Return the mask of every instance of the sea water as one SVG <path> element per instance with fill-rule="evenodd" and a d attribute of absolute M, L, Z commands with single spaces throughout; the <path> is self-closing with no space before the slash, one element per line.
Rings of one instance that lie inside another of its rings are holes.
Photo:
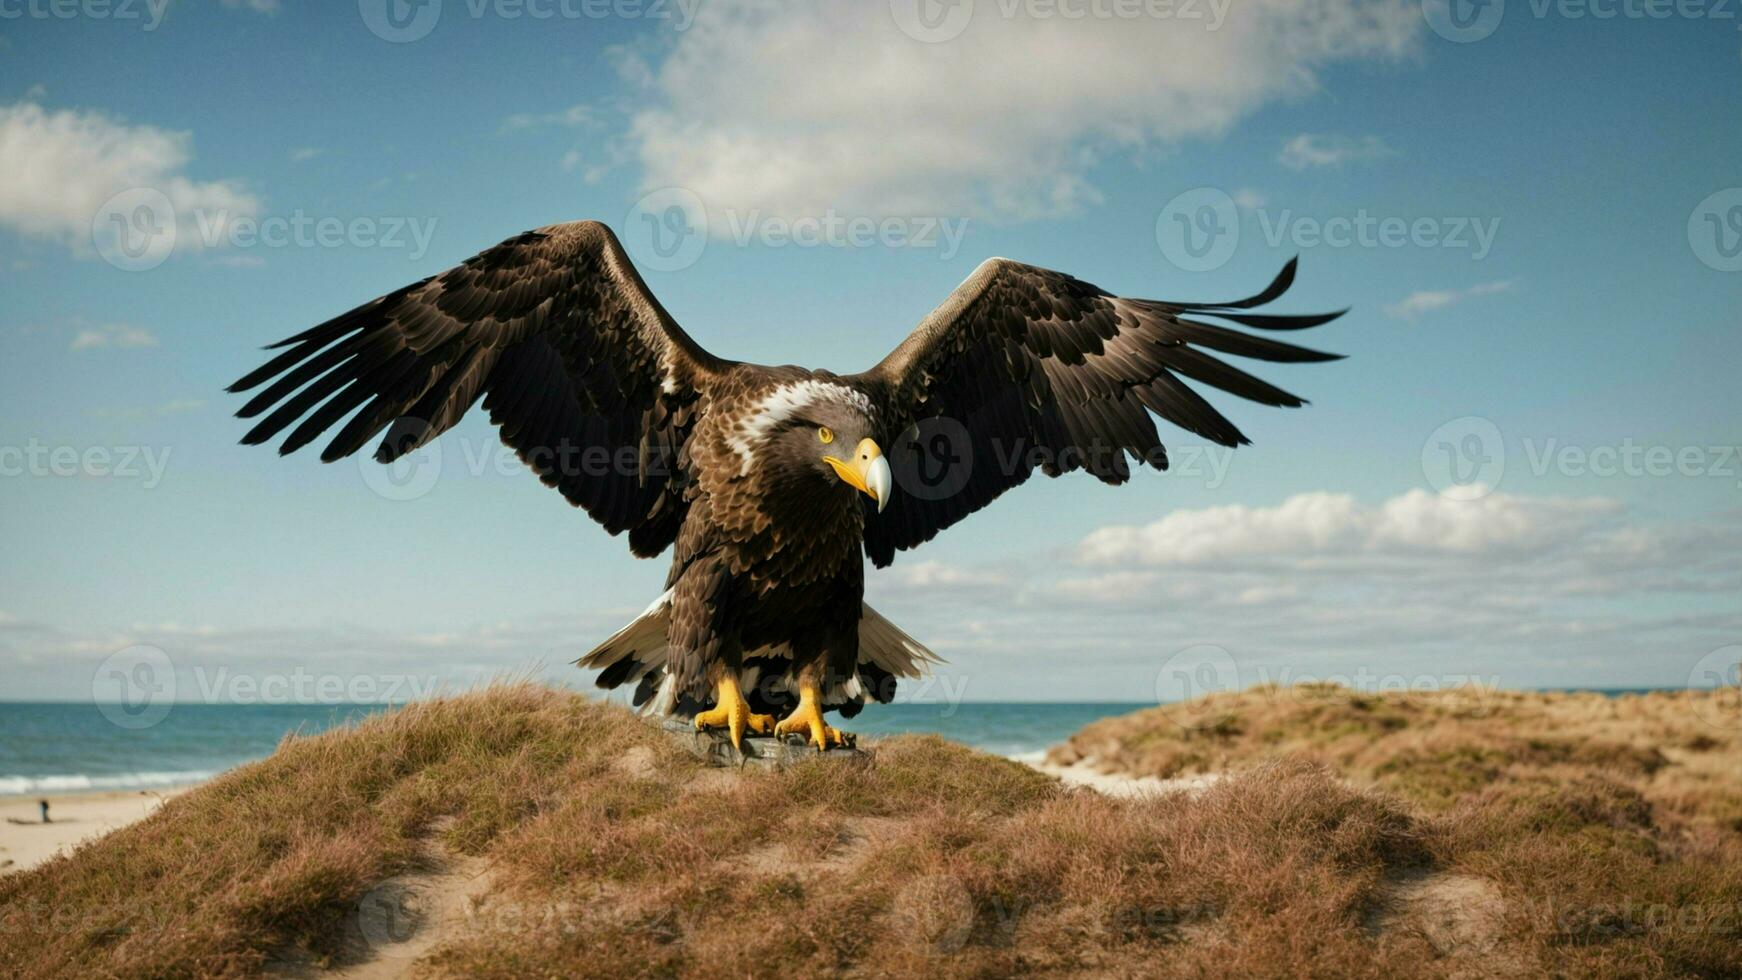
<path fill-rule="evenodd" d="M 0 703 L 0 796 L 41 795 L 175 787 L 200 782 L 237 765 L 270 755 L 287 733 L 314 734 L 392 708 L 379 705 L 175 705 L 164 718 L 142 728 L 112 722 L 114 713 L 91 703 Z M 866 736 L 925 731 L 1007 757 L 1039 759 L 1046 749 L 1096 719 L 1141 709 L 1143 704 L 1096 703 L 975 703 L 873 705 L 841 727 Z"/>
<path fill-rule="evenodd" d="M 393 708 L 381 705 L 236 705 L 176 704 L 160 721 L 136 728 L 126 716 L 90 703 L 0 703 L 0 796 L 38 795 L 162 788 L 198 783 L 235 766 L 270 755 L 287 733 L 313 734 Z M 1142 702 L 1020 703 L 966 702 L 867 706 L 857 717 L 837 724 L 849 731 L 868 736 L 908 733 L 931 733 L 996 754 L 1025 761 L 1039 761 L 1048 749 L 1095 720 L 1147 708 Z M 1600 691 L 1607 695 L 1643 693 L 1644 689 Z"/>

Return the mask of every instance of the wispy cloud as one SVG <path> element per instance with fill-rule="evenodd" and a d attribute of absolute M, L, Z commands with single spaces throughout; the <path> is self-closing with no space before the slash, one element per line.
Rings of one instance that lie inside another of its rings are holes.
<path fill-rule="evenodd" d="M 562 110 L 544 113 L 518 113 L 508 116 L 501 125 L 501 131 L 506 132 L 547 127 L 559 127 L 572 128 L 592 125 L 598 122 L 596 111 L 586 104 L 577 104 Z"/>
<path fill-rule="evenodd" d="M 1352 137 L 1339 135 L 1302 133 L 1286 142 L 1279 156 L 1279 162 L 1292 169 L 1301 170 L 1324 167 L 1339 167 L 1349 163 L 1375 160 L 1393 155 L 1393 151 L 1377 136 Z"/>
<path fill-rule="evenodd" d="M 1233 193 L 1232 199 L 1239 208 L 1250 211 L 1261 210 L 1269 201 L 1264 194 L 1253 188 L 1240 188 Z"/>
<path fill-rule="evenodd" d="M 1332 558 L 1434 560 L 1444 556 L 1496 559 L 1509 555 L 1538 555 L 1582 538 L 1609 522 L 1622 508 L 1618 502 L 1605 498 L 1527 497 L 1494 492 L 1475 500 L 1456 500 L 1416 488 L 1376 506 L 1365 506 L 1348 494 L 1321 492 L 1294 495 L 1275 507 L 1228 506 L 1177 511 L 1145 526 L 1107 526 L 1085 537 L 1079 550 L 1079 562 L 1088 565 L 1130 565 L 1156 567 L 1296 567 L 1303 560 L 1322 570 Z"/>
<path fill-rule="evenodd" d="M 69 346 L 72 351 L 113 348 L 145 348 L 158 346 L 160 338 L 148 329 L 133 325 L 117 323 L 81 328 L 77 330 Z"/>
<path fill-rule="evenodd" d="M 904 33 L 887 5 L 848 0 L 792 0 L 748 5 L 710 5 L 656 65 L 625 58 L 625 78 L 646 78 L 650 103 L 633 114 L 629 129 L 648 189 L 682 185 L 713 209 L 755 210 L 791 218 L 837 210 L 873 214 L 945 214 L 1017 219 L 1071 211 L 1101 198 L 1090 174 L 1106 156 L 1216 136 L 1265 105 L 1312 87 L 1323 68 L 1340 62 L 1398 58 L 1413 48 L 1422 30 L 1418 8 L 1406 0 L 1264 0 L 1230 5 L 1217 29 L 1209 31 L 1201 18 L 1000 16 L 996 4 L 956 7 L 971 12 L 960 33 L 940 43 L 923 43 Z"/>
<path fill-rule="evenodd" d="M 323 154 L 325 150 L 315 147 L 300 147 L 292 151 L 291 158 L 292 162 L 297 163 L 305 162 Z"/>
<path fill-rule="evenodd" d="M 1260 646 L 1266 630 L 1288 630 L 1293 643 L 1402 652 L 1453 638 L 1465 646 L 1508 650 L 1524 664 L 1550 662 L 1565 653 L 1557 644 L 1572 644 L 1617 671 L 1644 649 L 1680 649 L 1696 659 L 1742 623 L 1742 616 L 1685 604 L 1726 594 L 1742 571 L 1742 523 L 1720 517 L 1695 526 L 1642 520 L 1611 497 L 1536 497 L 1495 492 L 1476 500 L 1455 500 L 1417 489 L 1370 506 L 1342 493 L 1298 494 L 1273 507 L 1228 506 L 1176 512 L 1147 525 L 1106 527 L 1084 538 L 1077 559 L 1090 574 L 1065 577 L 1052 592 L 1106 608 L 1149 609 L 1207 622 L 1228 644 Z M 1664 615 L 1652 596 L 1682 596 L 1682 611 Z M 1238 622 L 1227 617 L 1235 608 L 1249 609 Z"/>
<path fill-rule="evenodd" d="M 1482 283 L 1460 290 L 1430 290 L 1416 291 L 1397 303 L 1386 306 L 1384 311 L 1391 317 L 1403 319 L 1413 319 L 1423 314 L 1447 308 L 1469 298 L 1488 296 L 1507 291 L 1515 285 L 1516 280 L 1509 279 Z"/>
<path fill-rule="evenodd" d="M 1009 556 L 988 581 L 939 559 L 919 564 L 910 583 L 890 581 L 904 562 L 871 576 L 872 605 L 951 661 L 949 670 L 972 679 L 972 696 L 1036 697 L 1013 679 L 1047 677 L 1046 697 L 1103 696 L 1111 689 L 1149 698 L 1171 655 L 1198 644 L 1221 646 L 1241 664 L 1243 681 L 1355 675 L 1432 679 L 1473 672 L 1513 685 L 1554 683 L 1675 684 L 1709 651 L 1734 641 L 1742 616 L 1727 599 L 1742 576 L 1742 513 L 1713 515 L 1693 525 L 1648 518 L 1614 498 L 1541 496 L 1495 492 L 1476 500 L 1455 500 L 1417 489 L 1372 503 L 1336 491 L 1299 494 L 1271 506 L 1230 505 L 1174 511 L 1146 524 L 1106 526 L 1083 537 L 1070 563 L 1045 555 Z"/>

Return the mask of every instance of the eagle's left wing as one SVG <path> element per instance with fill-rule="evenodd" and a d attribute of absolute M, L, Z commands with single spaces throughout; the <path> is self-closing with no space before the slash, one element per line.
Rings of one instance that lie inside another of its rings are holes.
<path fill-rule="evenodd" d="M 615 534 L 627 531 L 635 555 L 655 556 L 675 539 L 687 507 L 683 476 L 688 438 L 703 410 L 709 382 L 732 365 L 697 346 L 654 298 L 609 229 L 596 221 L 579 221 L 536 229 L 509 239 L 436 276 L 414 283 L 276 344 L 285 350 L 229 387 L 234 392 L 265 385 L 237 414 L 244 418 L 263 416 L 242 442 L 260 444 L 290 429 L 279 450 L 287 454 L 338 427 L 320 457 L 326 462 L 350 455 L 382 435 L 374 458 L 387 464 L 443 433 L 480 398 L 505 443 L 546 483 Z"/>
<path fill-rule="evenodd" d="M 1109 485 L 1129 479 L 1126 455 L 1161 469 L 1168 463 L 1150 412 L 1223 446 L 1248 442 L 1235 426 L 1180 379 L 1191 379 L 1267 405 L 1298 407 L 1303 400 L 1212 357 L 1207 351 L 1279 362 L 1327 361 L 1340 357 L 1202 321 L 1204 316 L 1265 330 L 1301 329 L 1324 324 L 1342 314 L 1276 315 L 1245 312 L 1280 297 L 1292 283 L 1297 263 L 1292 259 L 1265 291 L 1241 301 L 1201 304 L 1121 298 L 1063 273 L 994 258 L 982 265 L 894 351 L 874 368 L 851 379 L 876 399 L 899 489 L 882 513 L 866 508 L 865 550 L 879 567 L 891 563 L 895 549 L 912 549 L 1022 482 L 1038 467 L 1049 476 L 1084 468 Z"/>

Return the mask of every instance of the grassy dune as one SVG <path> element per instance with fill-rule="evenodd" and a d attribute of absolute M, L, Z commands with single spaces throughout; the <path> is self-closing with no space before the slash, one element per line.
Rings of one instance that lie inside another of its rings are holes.
<path fill-rule="evenodd" d="M 1638 769 L 1559 760 L 1438 800 L 1403 789 L 1399 776 L 1349 779 L 1315 762 L 1226 755 L 1244 770 L 1201 792 L 1125 801 L 1066 787 L 1028 768 L 928 736 L 883 739 L 866 765 L 816 761 L 777 773 L 712 771 L 620 709 L 536 687 L 518 685 L 416 706 L 320 736 L 288 739 L 275 755 L 171 801 L 150 818 L 34 870 L 0 878 L 0 976 L 312 975 L 555 976 L 1066 975 L 1532 976 L 1547 973 L 1732 976 L 1742 972 L 1742 834 L 1689 787 L 1662 799 L 1635 786 Z M 1709 916 L 1667 929 L 1645 921 L 1649 903 L 1694 904 Z M 1737 751 L 1729 739 L 1707 749 L 1663 748 L 1662 776 L 1680 753 Z M 1213 738 L 1236 746 L 1249 736 L 1225 725 Z M 1731 914 L 1724 936 L 1709 914 L 1726 902 Z"/>
<path fill-rule="evenodd" d="M 1487 891 L 1483 969 L 1567 975 L 1742 977 L 1742 701 L 1736 690 L 1622 696 L 1467 690 L 1370 695 L 1323 684 L 1221 694 L 1096 722 L 1051 751 L 1048 761 L 1126 775 L 1171 778 L 1203 772 L 1242 772 L 1283 760 L 1325 766 L 1359 789 L 1378 792 L 1408 813 L 1424 836 L 1435 872 Z"/>

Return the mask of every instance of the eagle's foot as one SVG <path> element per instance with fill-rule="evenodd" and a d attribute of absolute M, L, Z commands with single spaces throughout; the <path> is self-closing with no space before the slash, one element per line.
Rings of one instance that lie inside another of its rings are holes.
<path fill-rule="evenodd" d="M 728 673 L 718 684 L 715 707 L 695 715 L 694 724 L 697 732 L 718 729 L 727 730 L 734 749 L 742 755 L 742 740 L 745 734 L 767 735 L 773 733 L 775 727 L 772 715 L 753 713 L 741 692 L 736 676 Z"/>
<path fill-rule="evenodd" d="M 775 726 L 774 731 L 777 737 L 797 734 L 806 736 L 807 742 L 819 752 L 838 747 L 853 748 L 857 742 L 855 736 L 827 725 L 813 686 L 802 684 L 799 704 L 793 712 Z"/>

